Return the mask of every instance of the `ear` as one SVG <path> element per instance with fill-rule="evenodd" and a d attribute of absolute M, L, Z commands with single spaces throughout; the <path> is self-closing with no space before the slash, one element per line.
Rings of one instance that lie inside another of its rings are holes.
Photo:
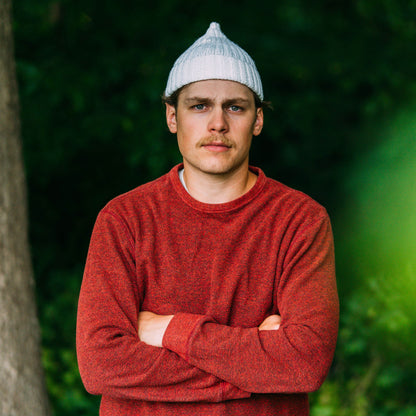
<path fill-rule="evenodd" d="M 256 113 L 257 111 L 256 118 L 256 119 L 254 123 L 253 132 L 253 136 L 258 136 L 261 132 L 263 128 L 263 123 L 264 119 L 263 114 L 263 109 L 261 108 L 257 108 Z"/>
<path fill-rule="evenodd" d="M 166 104 L 166 119 L 168 128 L 171 133 L 177 133 L 177 125 L 176 114 L 176 110 L 174 106 L 169 104 Z"/>
<path fill-rule="evenodd" d="M 258 136 L 261 133 L 263 126 L 264 119 L 263 110 L 262 108 L 257 108 L 256 113 L 257 111 L 256 117 L 256 121 L 255 119 L 253 130 L 253 134 L 254 136 Z"/>

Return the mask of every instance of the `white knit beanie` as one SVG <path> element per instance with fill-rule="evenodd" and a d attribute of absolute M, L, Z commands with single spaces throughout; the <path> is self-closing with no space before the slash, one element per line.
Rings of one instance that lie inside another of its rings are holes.
<path fill-rule="evenodd" d="M 168 97 L 180 88 L 195 81 L 216 79 L 236 81 L 248 87 L 262 100 L 264 100 L 261 79 L 254 62 L 250 56 L 241 48 L 226 37 L 222 32 L 218 23 L 212 22 L 205 34 L 194 42 L 176 61 L 170 72 L 164 96 Z"/>

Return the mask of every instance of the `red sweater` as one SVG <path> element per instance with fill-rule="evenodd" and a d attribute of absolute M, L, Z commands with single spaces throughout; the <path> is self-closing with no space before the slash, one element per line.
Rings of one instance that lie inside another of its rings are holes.
<path fill-rule="evenodd" d="M 320 387 L 330 367 L 336 342 L 338 323 L 338 302 L 335 279 L 333 243 L 330 223 L 326 211 L 309 197 L 265 176 L 261 169 L 251 168 L 258 176 L 255 186 L 242 197 L 225 204 L 206 204 L 193 200 L 180 183 L 177 165 L 167 175 L 114 199 L 100 212 L 93 231 L 79 302 L 77 332 L 77 345 L 80 373 L 88 392 L 102 395 L 100 415 L 199 415 L 308 415 L 307 393 Z M 163 338 L 163 349 L 147 345 L 138 338 L 137 322 L 140 309 L 160 314 L 175 314 Z M 282 323 L 278 331 L 259 331 L 257 327 L 269 314 L 281 314 Z"/>

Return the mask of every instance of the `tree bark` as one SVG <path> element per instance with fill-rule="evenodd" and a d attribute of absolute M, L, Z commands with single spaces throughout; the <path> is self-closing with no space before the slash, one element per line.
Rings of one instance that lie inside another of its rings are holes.
<path fill-rule="evenodd" d="M 28 238 L 26 187 L 22 156 L 22 150 L 20 134 L 19 108 L 12 33 L 11 0 L 0 0 L 0 415 L 17 416 L 29 415 L 34 416 L 49 415 L 49 406 L 46 391 L 40 353 L 40 333 L 36 310 L 34 288 Z"/>

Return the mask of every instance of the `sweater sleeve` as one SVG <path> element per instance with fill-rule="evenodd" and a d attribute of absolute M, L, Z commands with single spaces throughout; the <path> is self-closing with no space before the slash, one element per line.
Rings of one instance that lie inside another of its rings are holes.
<path fill-rule="evenodd" d="M 216 323 L 210 316 L 181 313 L 174 316 L 169 325 L 163 339 L 164 347 L 175 352 L 191 364 L 252 393 L 300 393 L 313 391 L 319 388 L 328 373 L 333 357 L 337 337 L 339 308 L 335 276 L 333 241 L 329 219 L 326 214 L 321 219 L 310 223 L 302 223 L 297 225 L 284 250 L 283 270 L 277 283 L 277 303 L 282 320 L 279 330 L 261 331 L 256 328 L 232 327 Z"/>
<path fill-rule="evenodd" d="M 215 402 L 246 397 L 250 395 L 231 384 L 196 367 L 184 360 L 176 354 L 166 349 L 149 346 L 139 340 L 137 327 L 140 299 L 142 299 L 135 270 L 134 249 L 133 239 L 126 224 L 116 214 L 103 210 L 98 217 L 92 236 L 79 299 L 77 323 L 77 351 L 80 374 L 86 388 L 90 393 L 120 398 L 151 401 L 202 401 Z"/>

